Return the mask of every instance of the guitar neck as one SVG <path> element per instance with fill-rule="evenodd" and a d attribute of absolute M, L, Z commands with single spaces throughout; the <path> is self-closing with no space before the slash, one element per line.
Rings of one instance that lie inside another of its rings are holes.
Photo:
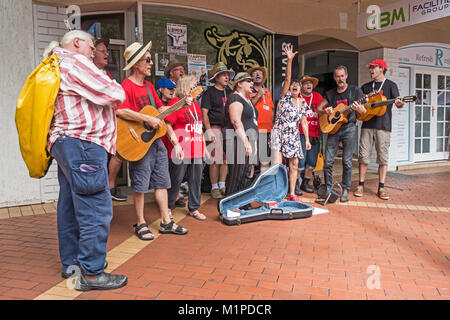
<path fill-rule="evenodd" d="M 389 105 L 395 102 L 396 99 L 388 99 L 390 100 L 386 100 L 372 103 L 371 106 L 372 108 L 380 106 Z M 399 99 L 402 100 L 403 102 L 403 99 Z"/>
<path fill-rule="evenodd" d="M 162 112 L 157 115 L 156 117 L 161 120 L 163 120 L 168 116 L 176 112 L 184 107 L 185 104 L 186 96 L 179 101 Z"/>

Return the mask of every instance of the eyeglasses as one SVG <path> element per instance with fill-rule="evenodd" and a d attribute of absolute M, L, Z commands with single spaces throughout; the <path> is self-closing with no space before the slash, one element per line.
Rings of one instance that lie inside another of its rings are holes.
<path fill-rule="evenodd" d="M 252 81 L 254 80 L 248 78 L 243 81 L 246 81 L 250 83 L 254 82 Z"/>
<path fill-rule="evenodd" d="M 107 50 L 96 50 L 96 52 L 99 52 L 105 54 L 109 53 L 109 51 Z"/>
<path fill-rule="evenodd" d="M 147 59 L 142 59 L 139 61 L 144 61 L 149 64 L 153 61 L 152 60 L 150 57 L 145 58 Z"/>

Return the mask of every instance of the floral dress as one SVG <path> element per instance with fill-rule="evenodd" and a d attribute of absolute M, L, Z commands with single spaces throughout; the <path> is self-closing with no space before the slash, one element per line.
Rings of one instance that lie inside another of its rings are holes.
<path fill-rule="evenodd" d="M 276 116 L 275 123 L 271 132 L 271 147 L 276 150 L 282 153 L 285 158 L 292 158 L 296 157 L 303 160 L 303 155 L 300 138 L 299 125 L 302 117 L 306 112 L 307 107 L 305 103 L 299 108 L 293 104 L 291 93 L 289 93 L 279 101 Z"/>

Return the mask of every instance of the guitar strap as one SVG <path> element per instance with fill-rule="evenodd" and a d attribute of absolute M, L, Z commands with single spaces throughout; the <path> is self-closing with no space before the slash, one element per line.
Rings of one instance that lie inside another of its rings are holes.
<path fill-rule="evenodd" d="M 145 84 L 145 80 L 144 82 L 145 86 L 147 90 L 150 100 L 152 106 L 157 110 L 157 108 L 155 104 L 149 89 L 146 83 Z"/>

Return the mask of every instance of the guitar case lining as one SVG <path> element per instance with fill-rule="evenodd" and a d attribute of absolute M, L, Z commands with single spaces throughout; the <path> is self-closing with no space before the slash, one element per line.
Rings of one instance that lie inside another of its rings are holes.
<path fill-rule="evenodd" d="M 218 202 L 219 219 L 226 225 L 237 225 L 244 223 L 265 220 L 286 220 L 312 217 L 313 208 L 311 205 L 294 201 L 282 201 L 285 197 L 288 191 L 288 176 L 286 166 L 279 164 L 272 167 L 258 177 L 249 188 L 227 197 Z M 246 209 L 242 208 L 253 202 L 257 202 L 261 206 L 257 208 Z"/>

